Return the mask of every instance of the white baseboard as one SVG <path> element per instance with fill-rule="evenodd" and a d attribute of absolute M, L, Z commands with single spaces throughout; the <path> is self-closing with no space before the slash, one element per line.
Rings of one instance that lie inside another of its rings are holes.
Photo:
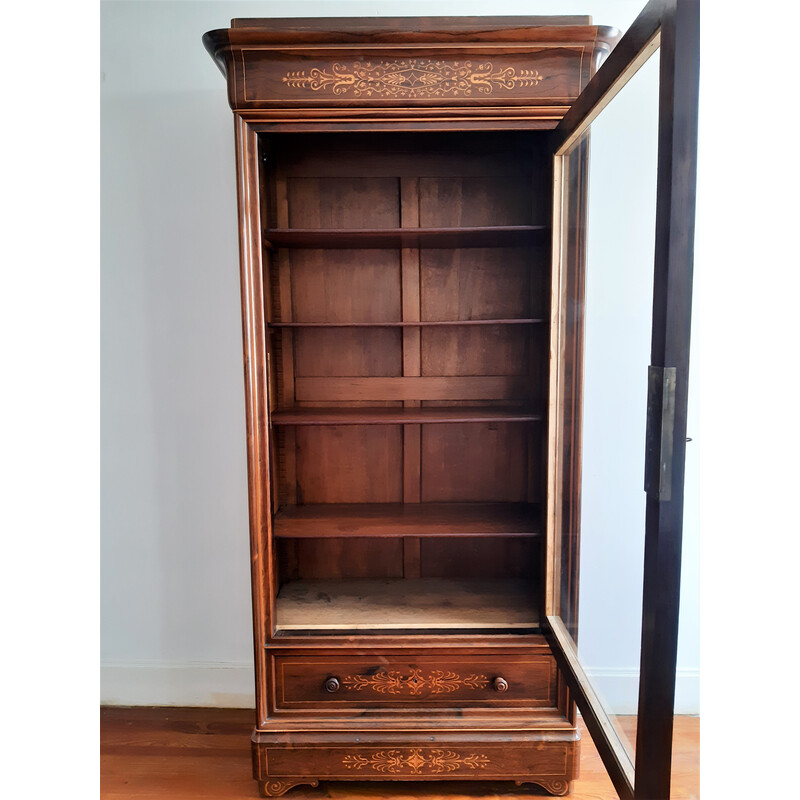
<path fill-rule="evenodd" d="M 255 708 L 253 663 L 221 663 L 105 662 L 101 665 L 101 705 L 141 706 L 184 706 L 242 708 Z"/>
<path fill-rule="evenodd" d="M 596 668 L 586 670 L 605 706 L 611 713 L 619 715 L 636 714 L 638 704 L 639 674 L 637 669 Z M 686 668 L 677 670 L 675 698 L 675 714 L 695 715 L 700 713 L 699 687 L 700 681 L 699 668 Z"/>

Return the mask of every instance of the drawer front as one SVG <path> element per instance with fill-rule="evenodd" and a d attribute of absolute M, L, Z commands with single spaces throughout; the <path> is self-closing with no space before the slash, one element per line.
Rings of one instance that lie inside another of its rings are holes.
<path fill-rule="evenodd" d="M 423 656 L 411 658 L 399 656 L 343 657 L 283 656 L 274 656 L 275 704 L 276 709 L 321 710 L 372 707 L 407 707 L 412 705 L 452 707 L 497 705 L 501 706 L 554 707 L 556 703 L 556 666 L 552 655 Z"/>

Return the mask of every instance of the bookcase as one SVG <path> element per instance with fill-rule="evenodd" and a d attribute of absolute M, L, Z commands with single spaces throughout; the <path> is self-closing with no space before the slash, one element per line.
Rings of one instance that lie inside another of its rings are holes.
<path fill-rule="evenodd" d="M 296 786 L 332 780 L 498 780 L 537 784 L 554 795 L 566 794 L 577 771 L 579 740 L 569 659 L 560 654 L 552 614 L 560 612 L 567 634 L 575 635 L 579 504 L 583 252 L 587 145 L 580 142 L 568 156 L 569 175 L 554 176 L 553 133 L 618 40 L 615 30 L 594 25 L 588 17 L 233 20 L 230 28 L 207 33 L 203 41 L 225 76 L 235 121 L 245 375 L 256 687 L 253 772 L 263 795 L 278 796 Z M 568 220 L 553 207 L 555 177 L 569 187 Z"/>

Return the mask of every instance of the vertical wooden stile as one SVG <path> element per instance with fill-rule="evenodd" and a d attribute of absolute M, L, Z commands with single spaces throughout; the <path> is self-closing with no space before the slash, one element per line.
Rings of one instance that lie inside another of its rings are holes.
<path fill-rule="evenodd" d="M 297 503 L 296 446 L 296 433 L 294 427 L 290 426 L 283 430 L 282 476 L 284 480 L 281 495 L 286 503 L 293 504 Z M 281 333 L 281 362 L 282 372 L 280 404 L 284 409 L 294 406 L 295 401 L 294 392 L 295 376 L 294 371 L 294 347 L 293 334 L 291 328 L 282 328 Z M 293 311 L 291 277 L 291 262 L 287 249 L 281 249 L 277 254 L 279 282 L 278 291 L 281 322 L 293 322 Z M 279 227 L 289 227 L 289 216 L 287 180 L 280 170 L 275 179 L 277 223 Z"/>
<path fill-rule="evenodd" d="M 421 498 L 421 425 L 403 425 L 403 501 L 407 503 L 419 503 Z M 420 273 L 420 260 L 419 249 L 405 248 L 401 252 L 402 321 L 421 321 Z M 419 178 L 402 178 L 400 182 L 401 227 L 419 227 Z M 421 375 L 421 329 L 417 327 L 403 328 L 403 377 L 417 377 Z M 404 560 L 404 576 L 409 578 L 420 577 L 420 537 L 405 537 L 403 546 Z M 422 403 L 418 400 L 404 400 L 403 407 L 419 407 Z"/>
<path fill-rule="evenodd" d="M 272 534 L 269 494 L 270 477 L 265 328 L 258 160 L 258 138 L 256 132 L 238 115 L 234 118 L 235 130 L 240 246 L 240 271 L 244 349 L 246 416 L 248 448 L 248 496 L 250 521 L 251 573 L 253 596 L 254 661 L 256 684 L 256 721 L 259 726 L 267 719 L 266 676 L 266 659 L 263 645 L 268 636 L 274 609 L 273 597 L 269 587 L 273 585 Z"/>

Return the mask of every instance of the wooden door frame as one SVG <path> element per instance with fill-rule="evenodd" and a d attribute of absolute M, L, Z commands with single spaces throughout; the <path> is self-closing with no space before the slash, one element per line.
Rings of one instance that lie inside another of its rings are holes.
<path fill-rule="evenodd" d="M 559 291 L 563 267 L 558 239 L 563 221 L 561 215 L 563 194 L 560 179 L 564 154 L 645 61 L 660 46 L 658 166 L 651 357 L 651 370 L 657 375 L 674 374 L 674 406 L 667 422 L 663 392 L 648 401 L 648 470 L 659 478 L 647 486 L 640 679 L 635 768 L 579 663 L 575 643 L 561 617 L 558 602 L 559 566 L 555 561 L 548 573 L 544 630 L 621 800 L 669 800 L 679 608 L 693 255 L 699 79 L 699 0 L 650 0 L 553 133 L 554 171 L 554 299 Z M 557 490 L 560 444 L 558 409 L 562 380 L 557 371 L 551 384 L 550 489 L 549 538 L 551 558 L 556 558 L 556 529 L 559 501 Z M 561 322 L 554 304 L 552 353 L 559 354 Z"/>

